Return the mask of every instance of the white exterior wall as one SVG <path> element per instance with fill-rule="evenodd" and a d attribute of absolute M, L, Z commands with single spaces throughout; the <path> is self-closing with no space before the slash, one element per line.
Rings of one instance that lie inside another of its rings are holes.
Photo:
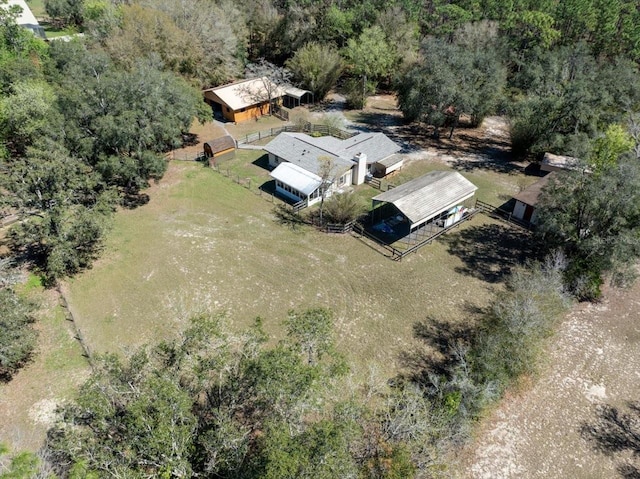
<path fill-rule="evenodd" d="M 517 200 L 516 200 L 513 212 L 513 216 L 519 220 L 523 220 L 525 215 L 526 207 L 527 205 Z"/>
<path fill-rule="evenodd" d="M 355 174 L 352 174 L 352 183 L 355 185 L 359 185 L 364 183 L 366 175 L 368 171 L 367 166 L 367 156 L 363 153 L 358 153 L 353 159 L 355 164 L 351 171 L 355 170 Z"/>
<path fill-rule="evenodd" d="M 273 168 L 277 167 L 280 163 L 280 159 L 277 157 L 272 153 L 268 153 L 268 159 L 269 165 L 272 169 Z"/>

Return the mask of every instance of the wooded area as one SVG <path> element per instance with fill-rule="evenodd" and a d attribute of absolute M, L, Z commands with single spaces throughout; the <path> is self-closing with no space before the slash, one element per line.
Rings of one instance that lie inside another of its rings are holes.
<path fill-rule="evenodd" d="M 597 299 L 604 280 L 622 285 L 632 281 L 640 251 L 640 11 L 635 0 L 483 0 L 435 1 L 195 0 L 45 0 L 46 11 L 53 21 L 85 33 L 84 38 L 46 43 L 15 24 L 16 12 L 0 0 L 0 179 L 3 210 L 20 217 L 8 235 L 13 258 L 41 273 L 49 285 L 92 266 L 116 208 L 134 208 L 149 200 L 143 190 L 166 171 L 165 152 L 182 145 L 193 120 L 209 121 L 212 110 L 202 101 L 201 89 L 240 79 L 250 72 L 277 73 L 322 99 L 332 90 L 342 92 L 351 106 L 362 109 L 368 96 L 380 89 L 396 93 L 406 122 L 415 122 L 435 138 L 465 125 L 479 125 L 487 115 L 500 114 L 509 117 L 513 154 L 536 161 L 545 151 L 580 158 L 581 167 L 552 182 L 542 193 L 536 238 L 541 261 L 514 272 L 507 288 L 484 315 L 487 324 L 472 337 L 454 333 L 443 346 L 444 361 L 397 380 L 387 392 L 337 400 L 331 388 L 348 367 L 333 348 L 331 314 L 325 310 L 292 311 L 284 325 L 288 338 L 269 347 L 258 322 L 253 330 L 233 337 L 221 327 L 222 318 L 198 317 L 178 341 L 149 346 L 127 359 L 105 356 L 74 402 L 65 408 L 62 423 L 50 431 L 45 462 L 24 454 L 13 457 L 6 478 L 55 473 L 63 477 L 347 477 L 378 478 L 442 477 L 444 453 L 467 437 L 473 420 L 523 374 L 534 372 L 540 347 L 570 299 Z M 36 337 L 30 305 L 5 280 L 0 286 L 0 377 L 7 380 L 32 354 Z M 337 197 L 323 205 L 330 217 L 336 207 Z"/>

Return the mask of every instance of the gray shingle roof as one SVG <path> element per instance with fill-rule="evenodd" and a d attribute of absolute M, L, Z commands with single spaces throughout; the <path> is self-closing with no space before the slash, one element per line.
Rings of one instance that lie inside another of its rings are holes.
<path fill-rule="evenodd" d="M 338 155 L 327 146 L 327 140 L 322 139 L 328 137 L 314 138 L 308 135 L 301 133 L 289 133 L 285 132 L 280 134 L 263 148 L 268 152 L 286 161 L 297 165 L 306 170 L 315 174 L 319 173 L 320 165 L 318 161 L 319 157 L 328 157 L 332 158 L 334 162 L 335 174 L 339 174 L 350 169 L 353 165 L 352 161 Z"/>
<path fill-rule="evenodd" d="M 391 155 L 400 151 L 402 148 L 382 133 L 361 133 L 357 135 L 342 141 L 342 148 L 347 156 L 351 158 L 358 153 L 364 153 L 367 157 L 367 164 L 374 163 L 384 159 Z"/>
<path fill-rule="evenodd" d="M 265 150 L 286 161 L 296 164 L 301 167 L 316 174 L 318 173 L 318 164 L 317 160 L 320 156 L 331 157 L 334 161 L 338 173 L 346 171 L 353 166 L 353 159 L 357 153 L 365 153 L 368 165 L 382 160 L 400 151 L 401 147 L 381 133 L 362 133 L 348 139 L 344 140 L 329 136 L 313 137 L 304 133 L 297 133 L 283 132 L 265 146 Z"/>
<path fill-rule="evenodd" d="M 477 187 L 458 172 L 434 171 L 373 197 L 374 202 L 386 202 L 391 203 L 407 217 L 414 226 L 422 223 L 455 206 L 475 193 Z"/>

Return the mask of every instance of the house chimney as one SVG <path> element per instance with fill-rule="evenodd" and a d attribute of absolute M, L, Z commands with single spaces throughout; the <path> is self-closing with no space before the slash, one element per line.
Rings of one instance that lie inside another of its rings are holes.
<path fill-rule="evenodd" d="M 354 173 L 352 175 L 352 183 L 355 185 L 359 185 L 364 183 L 367 172 L 367 155 L 363 153 L 359 153 L 354 156 L 353 160 L 355 163 Z"/>

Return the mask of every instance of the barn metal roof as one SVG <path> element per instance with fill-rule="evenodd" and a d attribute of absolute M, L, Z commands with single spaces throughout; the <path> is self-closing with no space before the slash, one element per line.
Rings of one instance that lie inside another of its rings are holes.
<path fill-rule="evenodd" d="M 285 94 L 285 90 L 276 85 L 266 77 L 243 80 L 230 84 L 204 90 L 205 93 L 210 92 L 230 108 L 235 111 L 264 102 L 269 97 L 266 85 L 268 85 L 271 93 L 271 99 L 280 98 Z"/>
<path fill-rule="evenodd" d="M 300 89 L 292 86 L 288 86 L 284 88 L 286 95 L 290 96 L 299 100 L 306 94 L 311 94 L 311 92 L 307 90 Z"/>
<path fill-rule="evenodd" d="M 322 181 L 320 177 L 292 163 L 285 162 L 277 166 L 270 174 L 271 177 L 307 195 L 309 195 L 321 185 Z"/>
<path fill-rule="evenodd" d="M 413 226 L 420 224 L 455 206 L 475 193 L 477 187 L 458 172 L 440 171 L 434 171 L 373 197 L 373 202 L 385 202 L 392 203 L 404 215 L 409 219 Z"/>

